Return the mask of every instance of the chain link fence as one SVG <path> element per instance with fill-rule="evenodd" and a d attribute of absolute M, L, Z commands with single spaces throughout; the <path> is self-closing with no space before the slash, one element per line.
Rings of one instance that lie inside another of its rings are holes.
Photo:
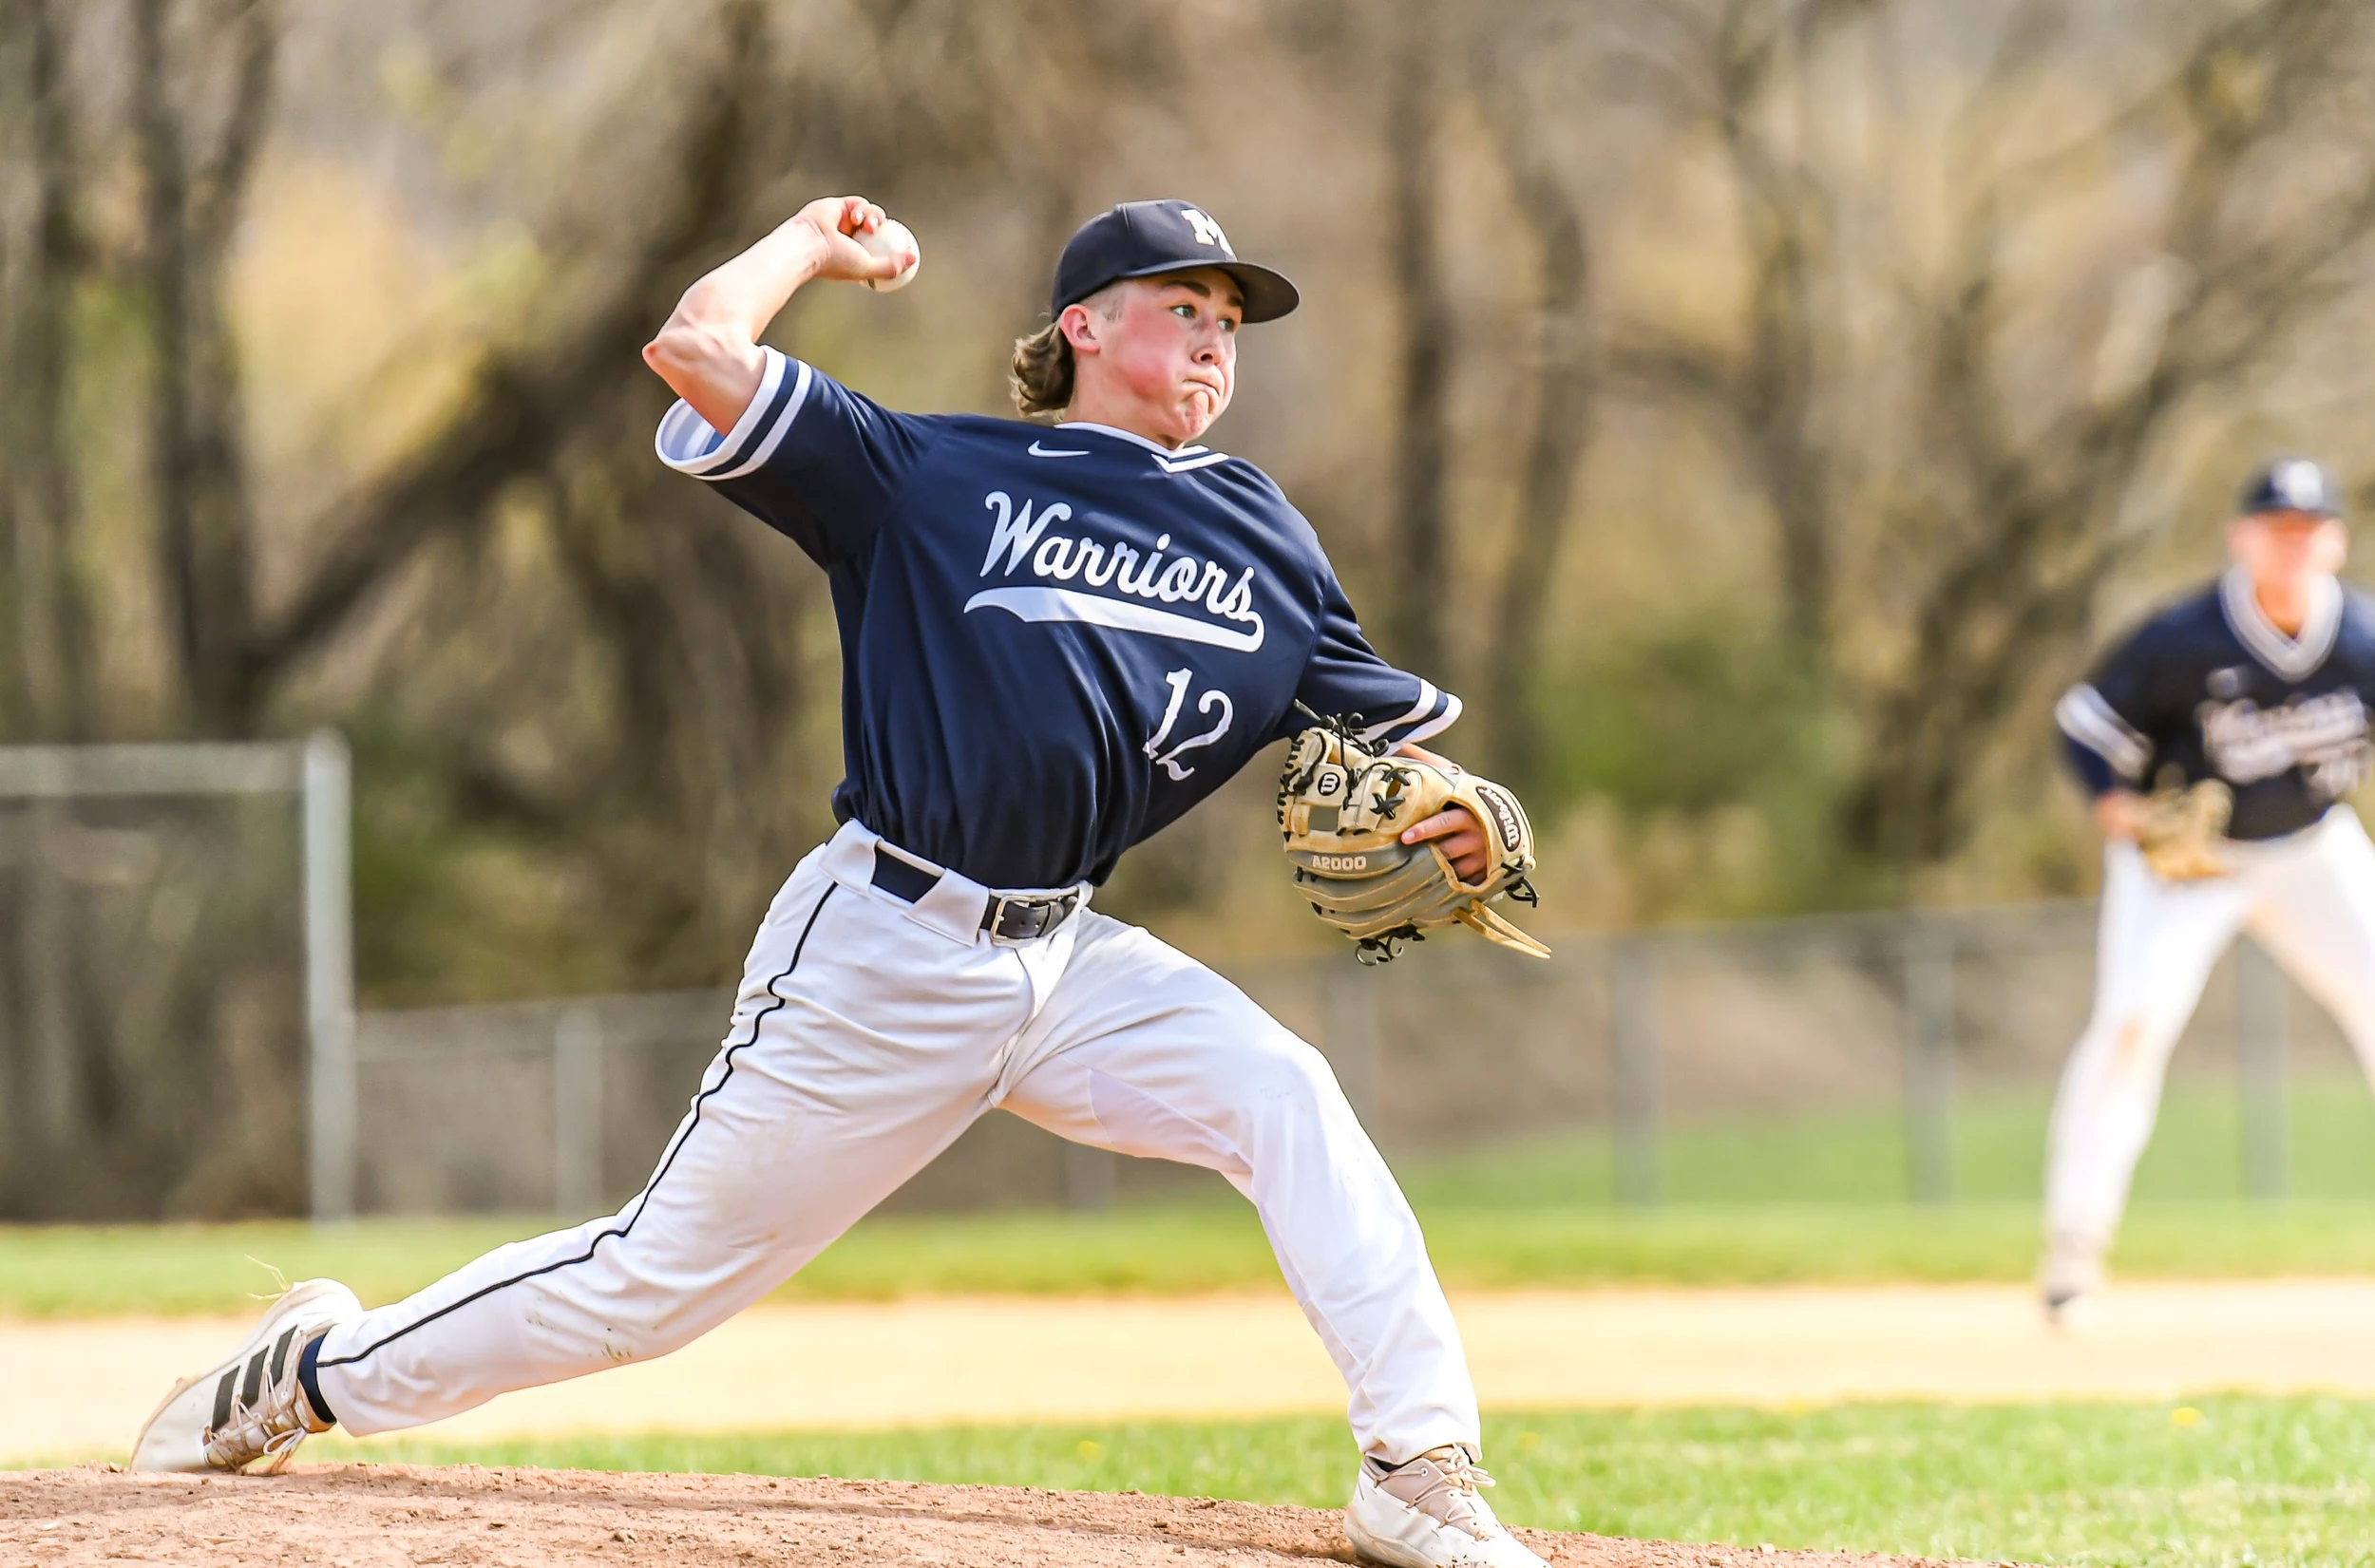
<path fill-rule="evenodd" d="M 351 1165 L 352 1088 L 343 1072 L 352 1020 L 347 753 L 337 736 L 325 732 L 304 742 L 0 746 L 0 1218 L 45 1220 L 109 1220 L 336 1210 L 339 1196 L 307 1150 L 340 1152 L 335 1176 Z"/>
<path fill-rule="evenodd" d="M 1801 1194 L 1790 1163 L 1844 1168 L 1845 1186 L 1863 1196 L 1949 1202 L 1986 1152 L 1957 1145 L 2014 1124 L 2011 1159 L 2032 1168 L 2054 1077 L 2086 1016 L 2093 964 L 2094 907 L 2075 902 L 1962 912 L 1844 916 L 1559 941 L 1552 961 L 1533 962 L 1453 935 L 1374 971 L 1343 954 L 1222 965 L 1233 981 L 1327 1055 L 1364 1122 L 1406 1180 L 1497 1158 L 1533 1200 L 1634 1202 Z M 732 1001 L 724 990 L 362 1014 L 358 1022 L 353 1187 L 363 1212 L 552 1211 L 580 1218 L 621 1202 L 642 1183 L 718 1045 Z M 2233 1109 L 2226 1190 L 2273 1198 L 2288 1185 L 2289 1082 L 2358 1095 L 2348 1053 L 2331 1025 L 2247 941 L 2219 966 L 2173 1066 L 2173 1085 Z M 891 1200 L 895 1210 L 1030 1205 L 1087 1208 L 1193 1189 L 1204 1174 L 1078 1148 L 994 1112 Z M 1776 1173 L 1749 1156 L 1769 1128 L 1814 1128 Z M 1730 1188 L 1691 1161 L 1738 1166 Z"/>

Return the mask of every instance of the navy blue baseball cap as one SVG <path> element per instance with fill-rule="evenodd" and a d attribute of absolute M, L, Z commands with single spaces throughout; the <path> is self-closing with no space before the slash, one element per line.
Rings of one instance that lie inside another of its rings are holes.
<path fill-rule="evenodd" d="M 1301 295 L 1290 280 L 1273 269 L 1238 259 L 1221 226 L 1197 206 L 1180 199 L 1129 201 L 1104 212 L 1084 224 L 1068 242 L 1057 264 L 1051 298 L 1051 318 L 1113 282 L 1209 267 L 1228 273 L 1238 283 L 1244 298 L 1244 320 L 1249 324 L 1278 319 L 1297 309 Z"/>
<path fill-rule="evenodd" d="M 2318 463 L 2299 456 L 2275 459 L 2255 470 L 2246 484 L 2237 502 L 2239 516 L 2247 517 L 2269 513 L 2290 512 L 2335 520 L 2344 515 L 2337 489 L 2329 474 Z"/>

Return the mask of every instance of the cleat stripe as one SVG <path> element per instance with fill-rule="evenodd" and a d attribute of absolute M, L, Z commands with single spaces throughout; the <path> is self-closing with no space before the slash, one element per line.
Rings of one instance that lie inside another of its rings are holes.
<path fill-rule="evenodd" d="M 226 1426 L 231 1416 L 234 1389 L 239 1370 L 236 1365 L 224 1371 L 217 1389 L 208 1436 Z"/>
<path fill-rule="evenodd" d="M 289 1348 L 297 1331 L 296 1326 L 293 1324 L 279 1338 L 273 1349 L 270 1370 L 271 1380 L 276 1386 L 281 1380 Z"/>
<path fill-rule="evenodd" d="M 245 1378 L 240 1389 L 240 1404 L 252 1408 L 257 1402 L 260 1390 L 263 1371 L 268 1352 L 260 1348 L 247 1366 Z"/>

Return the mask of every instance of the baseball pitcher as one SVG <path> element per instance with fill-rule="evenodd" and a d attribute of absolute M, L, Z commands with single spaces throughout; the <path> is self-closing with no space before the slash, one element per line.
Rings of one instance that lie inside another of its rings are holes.
<path fill-rule="evenodd" d="M 2366 701 L 2375 693 L 2375 605 L 2335 580 L 2348 543 L 2333 482 L 2319 464 L 2294 457 L 2267 464 L 2249 480 L 2228 535 L 2233 564 L 2225 576 L 2150 619 L 2060 700 L 2055 715 L 2071 763 L 2091 792 L 2106 844 L 2095 1006 L 2062 1079 L 2049 1138 L 2042 1296 L 2051 1317 L 2099 1287 L 2136 1163 L 2152 1130 L 2166 1062 L 2213 966 L 2239 931 L 2248 929 L 2339 1021 L 2364 1064 L 2375 1069 L 2375 850 L 2343 796 L 2366 781 L 2371 758 Z"/>
<path fill-rule="evenodd" d="M 1338 808 L 1282 819 L 1300 875 L 1359 878 L 1386 847 L 1411 852 L 1393 890 L 1319 899 L 1362 941 L 1390 944 L 1455 919 L 1485 930 L 1473 905 L 1522 886 L 1531 849 L 1513 802 L 1459 785 L 1455 767 L 1416 747 L 1458 717 L 1459 700 L 1373 652 L 1310 526 L 1259 468 L 1197 443 L 1232 400 L 1240 327 L 1284 317 L 1300 301 L 1285 276 L 1237 257 L 1217 222 L 1183 200 L 1133 201 L 1093 217 L 1068 243 L 1055 269 L 1049 325 L 1016 347 L 1016 403 L 1060 424 L 895 412 L 758 341 L 793 292 L 815 278 L 896 283 L 917 257 L 883 243 L 886 215 L 857 197 L 817 201 L 689 291 L 644 357 L 680 397 L 657 428 L 658 460 L 719 491 L 802 548 L 827 575 L 843 641 L 846 777 L 832 799 L 840 829 L 790 873 L 753 942 L 724 1044 L 646 1187 L 617 1215 L 498 1250 L 404 1301 L 368 1312 L 334 1281 L 296 1285 L 235 1353 L 177 1389 L 139 1439 L 140 1468 L 276 1467 L 310 1431 L 409 1428 L 516 1390 L 670 1352 L 771 1292 L 993 1107 L 1001 1106 L 1072 1141 L 1217 1169 L 1255 1204 L 1288 1285 L 1343 1375 L 1361 1462 L 1346 1522 L 1364 1559 L 1399 1565 L 1538 1565 L 1480 1496 L 1478 1411 L 1459 1338 L 1411 1210 L 1320 1055 L 1203 965 L 1090 906 L 1123 853 L 1217 789 L 1264 746 L 1306 732 L 1361 798 L 1356 853 L 1314 854 Z"/>

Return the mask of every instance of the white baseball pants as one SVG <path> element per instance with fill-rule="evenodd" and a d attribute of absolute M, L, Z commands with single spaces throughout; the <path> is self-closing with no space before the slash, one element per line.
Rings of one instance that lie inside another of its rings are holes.
<path fill-rule="evenodd" d="M 2132 842 L 2107 846 L 2093 1012 L 2062 1075 L 2050 1126 L 2046 1181 L 2046 1229 L 2057 1244 L 2103 1251 L 2116 1234 L 2136 1164 L 2152 1131 L 2169 1055 L 2197 1003 L 2208 973 L 2240 930 L 2249 930 L 2294 978 L 2332 1013 L 2370 1075 L 2375 1073 L 2375 849 L 2350 808 L 2338 805 L 2315 825 L 2280 841 L 2229 846 L 2229 876 L 2176 884 L 2157 878 Z"/>
<path fill-rule="evenodd" d="M 1219 1170 L 1254 1202 L 1291 1291 L 1347 1382 L 1351 1426 L 1363 1451 L 1396 1463 L 1448 1442 L 1478 1442 L 1478 1415 L 1459 1337 L 1412 1212 L 1320 1056 L 1225 980 L 1141 930 L 1083 909 L 1044 940 L 997 944 L 978 930 L 983 890 L 952 875 L 912 906 L 870 885 L 876 837 L 852 822 L 801 863 L 777 897 L 751 948 L 727 1040 L 646 1188 L 616 1216 L 499 1249 L 408 1298 L 331 1331 L 317 1353 L 316 1383 L 335 1420 L 357 1435 L 408 1427 L 465 1411 L 501 1393 L 667 1354 L 769 1294 L 993 1107 L 1001 1105 L 1067 1138 L 1132 1155 L 1160 1157 Z M 786 1424 L 799 1422 L 799 1389 L 784 1389 Z"/>

